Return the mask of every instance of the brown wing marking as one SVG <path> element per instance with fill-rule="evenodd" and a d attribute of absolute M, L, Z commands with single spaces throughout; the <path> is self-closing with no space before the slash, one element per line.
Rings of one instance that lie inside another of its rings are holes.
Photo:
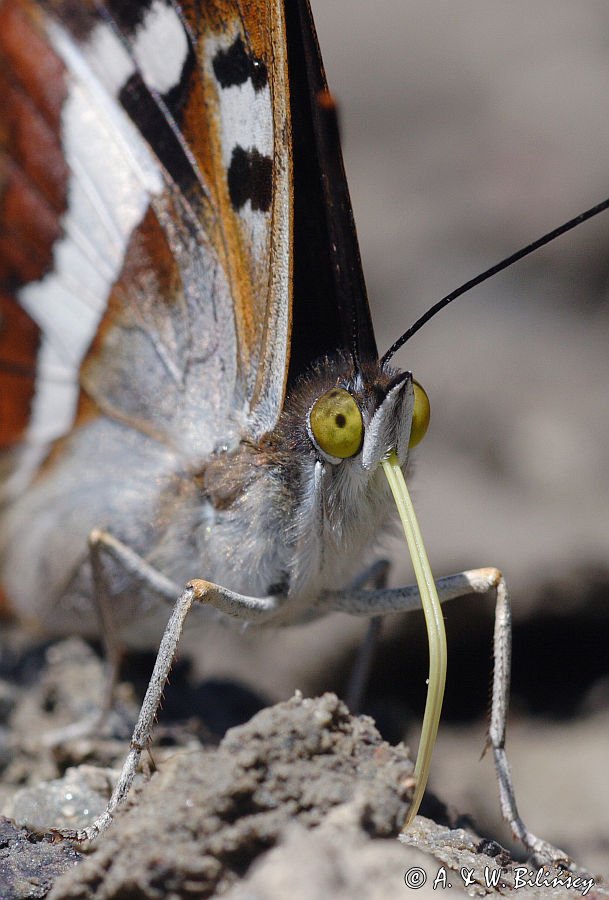
<path fill-rule="evenodd" d="M 18 305 L 18 290 L 28 283 L 40 280 L 52 265 L 54 244 L 61 235 L 60 219 L 66 204 L 67 173 L 59 137 L 61 107 L 65 96 L 63 65 L 46 41 L 40 27 L 37 10 L 29 3 L 6 0 L 0 6 L 0 95 L 2 99 L 2 115 L 0 121 L 0 447 L 6 447 L 25 437 L 35 385 L 36 362 L 40 344 L 40 329 Z"/>
<path fill-rule="evenodd" d="M 29 419 L 29 411 L 35 388 L 35 367 L 39 344 L 39 328 L 20 308 L 11 297 L 0 295 L 0 450 L 18 442 L 26 432 Z"/>
<path fill-rule="evenodd" d="M 160 415 L 168 396 L 175 405 L 174 391 L 180 387 L 180 373 L 189 349 L 183 342 L 184 335 L 176 329 L 176 321 L 187 324 L 188 318 L 176 256 L 154 208 L 150 207 L 144 218 L 132 235 L 121 274 L 110 295 L 106 312 L 81 368 L 81 386 L 83 394 L 93 400 L 103 413 L 161 441 L 168 441 L 164 425 L 172 416 Z M 159 395 L 158 377 L 164 380 L 162 396 Z M 153 362 L 148 354 L 154 354 Z"/>

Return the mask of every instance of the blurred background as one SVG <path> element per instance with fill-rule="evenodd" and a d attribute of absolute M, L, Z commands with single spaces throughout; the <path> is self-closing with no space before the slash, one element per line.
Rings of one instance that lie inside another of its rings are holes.
<path fill-rule="evenodd" d="M 437 574 L 489 563 L 502 567 L 511 589 L 515 615 L 513 705 L 508 741 L 521 811 L 529 826 L 550 840 L 577 850 L 580 860 L 609 872 L 609 421 L 609 214 L 603 215 L 456 302 L 425 327 L 399 355 L 399 365 L 412 369 L 432 397 L 432 425 L 418 452 L 413 492 L 430 558 Z M 341 104 L 344 151 L 373 313 L 381 353 L 429 305 L 478 272 L 609 195 L 609 8 L 604 0 L 576 4 L 563 0 L 418 0 L 312 0 L 330 86 Z M 490 760 L 477 762 L 483 740 L 491 630 L 489 604 L 479 599 L 445 608 L 449 640 L 449 681 L 446 712 L 431 783 L 440 796 L 491 829 L 497 807 Z M 411 656 L 427 655 L 421 631 L 409 621 L 390 630 L 379 652 L 370 700 L 402 696 L 412 711 L 422 684 Z M 395 547 L 395 583 L 411 579 L 402 548 Z"/>
<path fill-rule="evenodd" d="M 423 329 L 398 357 L 399 366 L 412 369 L 431 395 L 432 421 L 428 436 L 417 452 L 413 494 L 434 572 L 441 574 L 481 565 L 499 565 L 511 588 L 515 620 L 512 712 L 508 740 L 521 812 L 531 829 L 571 851 L 589 868 L 609 873 L 609 484 L 609 212 L 457 301 Z M 609 195 L 609 7 L 605 0 L 575 4 L 568 0 L 374 0 L 312 0 L 329 83 L 340 104 L 345 157 L 380 352 L 431 304 L 465 280 Z M 509 841 L 499 816 L 491 759 L 478 760 L 484 742 L 490 678 L 493 602 L 478 598 L 445 608 L 449 645 L 449 670 L 445 712 L 431 777 L 431 789 L 502 841 Z M 286 697 L 297 686 L 307 693 L 343 689 L 363 623 L 338 616 L 309 627 L 252 635 L 248 653 L 228 659 L 222 640 L 202 653 L 203 668 L 248 678 L 268 698 Z M 393 740 L 405 733 L 415 750 L 426 689 L 427 649 L 422 624 L 413 616 L 389 623 L 377 657 L 366 707 Z M 390 543 L 394 585 L 412 580 L 403 540 Z"/>

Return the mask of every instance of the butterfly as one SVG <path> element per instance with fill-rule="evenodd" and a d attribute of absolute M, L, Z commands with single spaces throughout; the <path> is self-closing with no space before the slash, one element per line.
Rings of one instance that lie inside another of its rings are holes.
<path fill-rule="evenodd" d="M 377 350 L 338 137 L 336 110 L 327 85 L 308 0 L 88 2 L 5 0 L 0 7 L 0 49 L 3 98 L 0 263 L 0 434 L 2 446 L 1 580 L 6 607 L 48 634 L 99 634 L 99 617 L 126 647 L 157 646 L 174 602 L 130 758 L 105 816 L 80 838 L 105 829 L 131 783 L 137 754 L 151 726 L 184 620 L 198 601 L 248 622 L 281 624 L 305 621 L 336 609 L 367 617 L 420 605 L 417 588 L 363 590 L 362 560 L 391 517 L 392 493 L 383 469 L 390 453 L 397 473 L 407 469 L 411 449 L 424 435 L 429 417 L 424 389 Z M 497 589 L 500 639 L 491 738 L 498 768 L 503 809 L 516 834 L 536 852 L 555 852 L 526 829 L 516 810 L 503 747 L 509 663 L 509 605 L 501 573 L 489 568 L 438 580 L 441 599 Z"/>

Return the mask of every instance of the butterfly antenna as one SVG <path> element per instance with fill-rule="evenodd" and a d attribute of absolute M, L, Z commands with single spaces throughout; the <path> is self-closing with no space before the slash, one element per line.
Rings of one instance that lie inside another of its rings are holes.
<path fill-rule="evenodd" d="M 405 332 L 397 339 L 383 356 L 381 360 L 381 366 L 385 365 L 398 350 L 432 318 L 441 310 L 454 300 L 478 285 L 579 225 L 609 208 L 609 198 L 598 204 L 558 227 L 471 279 L 447 295 L 436 303 L 429 309 Z"/>

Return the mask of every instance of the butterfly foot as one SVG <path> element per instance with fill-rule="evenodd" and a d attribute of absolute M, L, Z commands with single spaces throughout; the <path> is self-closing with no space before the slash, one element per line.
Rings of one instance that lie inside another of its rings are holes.
<path fill-rule="evenodd" d="M 532 851 L 532 861 L 540 867 L 547 866 L 565 870 L 570 870 L 574 866 L 573 862 L 567 853 L 561 849 L 529 833 L 525 846 Z"/>
<path fill-rule="evenodd" d="M 52 829 L 45 834 L 45 838 L 51 843 L 57 844 L 64 842 L 69 842 L 81 844 L 94 841 L 108 826 L 112 820 L 111 817 L 106 819 L 106 815 L 102 813 L 102 816 L 91 825 L 81 829 Z M 105 820 L 100 824 L 101 819 Z"/>

